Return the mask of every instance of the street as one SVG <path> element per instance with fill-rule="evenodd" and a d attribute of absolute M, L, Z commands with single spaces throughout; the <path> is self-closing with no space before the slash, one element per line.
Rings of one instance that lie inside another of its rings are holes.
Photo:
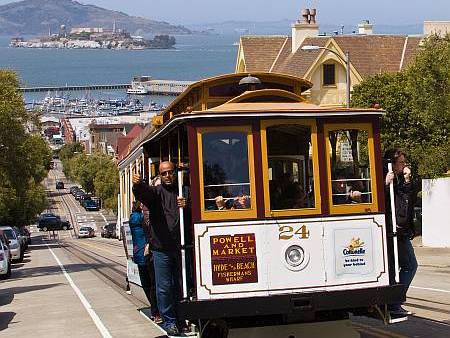
<path fill-rule="evenodd" d="M 136 310 L 148 306 L 136 297 L 125 293 L 126 259 L 122 243 L 116 239 L 100 238 L 100 229 L 104 224 L 115 221 L 113 215 L 105 214 L 101 211 L 85 211 L 68 191 L 70 184 L 65 180 L 59 162 L 45 181 L 51 203 L 50 211 L 68 219 L 73 226 L 73 230 L 49 232 L 39 232 L 33 227 L 32 243 L 23 263 L 13 265 L 11 278 L 0 283 L 0 337 L 61 337 L 62 335 L 70 337 L 161 337 L 162 332 Z M 388 326 L 384 325 L 382 321 L 360 317 L 351 317 L 352 324 L 362 337 L 450 337 L 450 249 L 433 249 L 420 247 L 420 238 L 414 242 L 419 265 L 419 269 L 408 294 L 406 308 L 415 313 L 408 321 Z M 79 228 L 84 225 L 92 226 L 96 231 L 96 237 L 80 239 L 76 236 Z M 66 185 L 65 189 L 55 190 L 55 180 L 63 180 Z"/>

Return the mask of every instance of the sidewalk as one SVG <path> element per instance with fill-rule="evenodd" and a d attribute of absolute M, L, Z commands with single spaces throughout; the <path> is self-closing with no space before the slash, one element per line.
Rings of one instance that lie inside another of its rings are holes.
<path fill-rule="evenodd" d="M 445 268 L 450 267 L 450 248 L 431 248 L 422 246 L 422 238 L 423 237 L 419 236 L 414 238 L 413 242 L 414 249 L 419 266 L 427 266 L 432 267 Z"/>
<path fill-rule="evenodd" d="M 128 337 L 144 338 L 161 336 L 161 332 L 150 323 L 141 315 L 125 293 L 120 293 L 93 274 L 91 270 L 100 266 L 78 262 L 55 242 L 51 240 L 47 240 L 40 234 L 34 234 L 32 245 L 26 255 L 23 263 L 14 264 L 11 278 L 1 282 L 0 291 L 0 337 L 25 337 L 32 336 L 37 338 L 82 337 L 90 338 L 111 336 L 115 338 Z M 70 277 L 73 284 L 69 282 L 54 256 L 58 257 Z M 100 327 L 104 327 L 107 332 L 102 331 Z"/>

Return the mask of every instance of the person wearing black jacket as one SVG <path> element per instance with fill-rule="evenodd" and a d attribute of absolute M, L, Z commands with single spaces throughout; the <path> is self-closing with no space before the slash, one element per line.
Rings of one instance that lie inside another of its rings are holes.
<path fill-rule="evenodd" d="M 155 186 L 150 186 L 140 179 L 139 175 L 133 175 L 133 192 L 137 200 L 141 202 L 148 208 L 151 221 L 149 246 L 152 251 L 154 263 L 156 283 L 156 293 L 159 312 L 163 320 L 163 327 L 169 335 L 179 335 L 178 322 L 176 316 L 176 303 L 181 297 L 181 288 L 180 281 L 181 271 L 180 250 L 181 246 L 180 235 L 180 230 L 179 207 L 186 207 L 186 199 L 177 196 L 177 189 L 175 171 L 175 167 L 173 163 L 168 161 L 163 161 L 159 167 L 159 174 L 161 178 L 161 185 Z"/>
<path fill-rule="evenodd" d="M 393 181 L 394 189 L 395 209 L 398 252 L 399 268 L 400 268 L 399 275 L 400 283 L 405 285 L 407 291 L 415 275 L 418 266 L 411 240 L 414 236 L 413 220 L 414 212 L 414 206 L 417 193 L 416 189 L 412 180 L 411 170 L 406 164 L 406 155 L 401 149 L 391 149 L 386 154 L 386 159 L 392 162 L 393 170 L 386 174 L 385 180 L 387 208 L 387 220 L 391 221 L 389 186 Z M 403 304 L 393 304 L 389 306 L 391 314 L 398 315 L 408 315 L 413 314 L 400 306 Z"/>

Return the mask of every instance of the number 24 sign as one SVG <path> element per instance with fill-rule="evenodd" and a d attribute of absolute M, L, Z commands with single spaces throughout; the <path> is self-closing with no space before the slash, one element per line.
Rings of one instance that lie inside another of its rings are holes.
<path fill-rule="evenodd" d="M 288 240 L 292 238 L 297 237 L 301 239 L 308 239 L 310 235 L 310 231 L 308 230 L 306 225 L 302 225 L 294 227 L 293 226 L 281 225 L 283 226 L 279 226 L 279 240 Z"/>

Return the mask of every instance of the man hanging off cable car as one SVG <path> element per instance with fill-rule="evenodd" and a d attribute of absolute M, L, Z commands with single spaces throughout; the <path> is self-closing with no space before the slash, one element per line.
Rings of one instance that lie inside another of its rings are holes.
<path fill-rule="evenodd" d="M 181 286 L 180 279 L 181 275 L 180 250 L 180 242 L 179 213 L 178 208 L 185 208 L 187 199 L 177 196 L 177 192 L 175 172 L 175 166 L 172 162 L 166 161 L 160 163 L 159 170 L 159 174 L 161 178 L 162 184 L 155 186 L 150 186 L 140 179 L 140 175 L 133 175 L 133 192 L 137 200 L 141 201 L 150 211 L 151 225 L 151 236 L 149 243 L 154 259 L 154 263 L 156 283 L 156 290 L 158 306 L 163 322 L 163 326 L 169 335 L 178 335 L 181 328 L 176 317 L 175 307 L 177 301 L 181 300 Z"/>

